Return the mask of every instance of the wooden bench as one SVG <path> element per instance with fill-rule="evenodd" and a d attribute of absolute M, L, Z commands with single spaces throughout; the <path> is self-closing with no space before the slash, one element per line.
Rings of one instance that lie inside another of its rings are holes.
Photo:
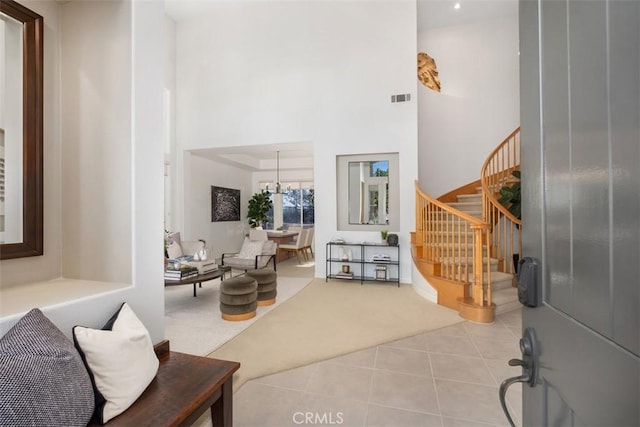
<path fill-rule="evenodd" d="M 240 367 L 239 363 L 169 351 L 169 341 L 165 340 L 154 347 L 160 363 L 156 377 L 136 402 L 124 412 L 108 422 L 106 426 L 188 426 L 195 422 L 204 412 L 210 409 L 213 426 L 231 427 L 233 423 L 232 416 L 232 376 Z M 89 425 L 94 426 L 100 425 L 94 418 Z"/>

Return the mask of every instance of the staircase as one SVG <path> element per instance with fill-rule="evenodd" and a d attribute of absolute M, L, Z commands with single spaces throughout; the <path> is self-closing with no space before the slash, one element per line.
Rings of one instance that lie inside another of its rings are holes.
<path fill-rule="evenodd" d="M 515 272 L 512 260 L 512 253 L 521 253 L 521 222 L 498 202 L 499 189 L 513 180 L 512 172 L 520 168 L 519 129 L 515 130 L 490 154 L 481 170 L 481 179 L 456 189 L 437 198 L 424 193 L 416 182 L 416 231 L 411 234 L 412 256 L 417 269 L 438 294 L 438 303 L 458 311 L 462 317 L 476 322 L 489 323 L 493 321 L 496 313 L 504 312 L 518 307 L 517 293 L 513 285 Z"/>

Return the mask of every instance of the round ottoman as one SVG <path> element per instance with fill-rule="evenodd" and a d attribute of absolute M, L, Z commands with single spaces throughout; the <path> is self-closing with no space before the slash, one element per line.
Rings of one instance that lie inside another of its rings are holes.
<path fill-rule="evenodd" d="M 257 304 L 257 284 L 255 279 L 245 276 L 239 276 L 222 281 L 220 287 L 220 309 L 223 320 L 236 321 L 246 320 L 255 317 Z"/>
<path fill-rule="evenodd" d="M 277 273 L 274 271 L 266 269 L 260 269 L 258 270 L 253 270 L 247 271 L 246 276 L 250 277 L 256 280 L 257 284 L 257 305 L 262 306 L 273 305 L 276 301 L 277 289 Z"/>

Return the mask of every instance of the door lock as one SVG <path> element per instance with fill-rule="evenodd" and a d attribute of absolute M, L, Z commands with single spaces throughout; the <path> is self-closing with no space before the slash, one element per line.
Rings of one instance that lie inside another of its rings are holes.
<path fill-rule="evenodd" d="M 532 387 L 536 386 L 536 380 L 538 372 L 538 354 L 537 343 L 534 329 L 530 328 L 526 328 L 524 332 L 523 336 L 520 340 L 520 348 L 522 355 L 522 359 L 512 359 L 507 363 L 511 366 L 522 366 L 522 375 L 504 380 L 500 385 L 499 394 L 500 401 L 504 412 L 511 426 L 516 427 L 507 409 L 505 400 L 507 389 L 512 385 L 519 382 L 525 383 Z"/>

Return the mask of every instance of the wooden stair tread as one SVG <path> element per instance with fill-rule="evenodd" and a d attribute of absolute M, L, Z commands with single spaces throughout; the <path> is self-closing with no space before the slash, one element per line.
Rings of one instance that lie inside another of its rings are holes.
<path fill-rule="evenodd" d="M 451 202 L 446 204 L 452 207 L 461 207 L 470 206 L 475 207 L 479 205 L 481 205 L 481 200 L 480 202 L 474 201 L 460 201 L 456 202 Z"/>

